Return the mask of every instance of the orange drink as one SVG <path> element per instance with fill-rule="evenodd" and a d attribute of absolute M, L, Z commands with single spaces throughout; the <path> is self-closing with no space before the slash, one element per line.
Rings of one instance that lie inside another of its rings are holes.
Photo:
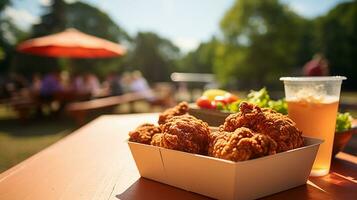
<path fill-rule="evenodd" d="M 335 127 L 339 101 L 341 84 L 345 77 L 336 76 L 334 77 L 284 77 L 280 79 L 284 81 L 285 94 L 288 105 L 288 116 L 295 122 L 297 127 L 302 131 L 304 136 L 312 137 L 321 139 L 325 141 L 320 146 L 310 174 L 312 176 L 322 176 L 329 173 L 334 137 Z"/>
<path fill-rule="evenodd" d="M 324 139 L 324 142 L 320 146 L 313 166 L 312 173 L 317 175 L 322 174 L 328 173 L 330 166 L 332 150 L 334 138 L 336 115 L 338 108 L 338 101 L 327 102 L 308 102 L 301 100 L 303 101 L 288 101 L 288 115 L 297 125 L 297 126 L 303 133 L 306 136 Z"/>

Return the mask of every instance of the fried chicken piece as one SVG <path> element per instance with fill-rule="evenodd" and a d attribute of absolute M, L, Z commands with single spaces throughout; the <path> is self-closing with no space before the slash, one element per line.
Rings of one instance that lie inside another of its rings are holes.
<path fill-rule="evenodd" d="M 238 128 L 233 132 L 220 131 L 210 135 L 210 142 L 208 151 L 208 155 L 213 157 L 220 158 L 233 161 L 243 161 L 248 160 L 254 158 L 275 154 L 276 152 L 277 146 L 276 142 L 269 137 L 270 136 L 254 133 L 248 128 L 242 127 L 243 128 Z"/>
<path fill-rule="evenodd" d="M 276 112 L 270 109 L 264 108 L 262 109 L 256 105 L 245 102 L 240 103 L 240 112 L 231 115 L 227 117 L 224 124 L 220 128 L 221 131 L 226 131 L 230 132 L 234 131 L 238 128 L 242 127 L 246 127 L 250 129 L 254 132 L 269 136 L 278 144 L 277 152 L 281 152 L 289 150 L 303 146 L 303 139 L 301 135 L 302 133 L 296 126 L 296 125 L 291 119 L 286 116 Z"/>
<path fill-rule="evenodd" d="M 146 123 L 141 125 L 134 130 L 129 132 L 129 137 L 130 135 L 129 141 L 141 143 L 146 144 L 150 144 L 152 139 L 152 136 L 158 133 L 161 133 L 161 131 L 160 127 L 153 124 Z"/>
<path fill-rule="evenodd" d="M 162 113 L 159 116 L 158 124 L 163 124 L 167 122 L 170 119 L 175 116 L 183 115 L 187 113 L 188 113 L 188 108 L 189 110 L 188 103 L 186 102 L 182 102 L 172 108 L 170 108 L 166 110 Z"/>
<path fill-rule="evenodd" d="M 161 133 L 158 133 L 154 135 L 153 136 L 150 144 L 154 146 L 164 147 L 162 146 L 164 146 L 163 141 L 163 135 L 165 134 Z"/>
<path fill-rule="evenodd" d="M 151 142 L 152 145 L 166 148 L 176 150 L 192 153 L 207 154 L 208 142 L 210 131 L 208 124 L 190 115 L 187 114 L 183 115 L 171 117 L 165 124 L 160 125 L 162 132 L 161 134 L 155 134 Z"/>

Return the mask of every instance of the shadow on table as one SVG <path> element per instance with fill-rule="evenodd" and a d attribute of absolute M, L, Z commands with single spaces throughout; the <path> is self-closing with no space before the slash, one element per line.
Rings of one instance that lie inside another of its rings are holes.
<path fill-rule="evenodd" d="M 307 184 L 263 198 L 268 200 L 279 199 L 289 199 L 293 200 L 304 199 L 355 199 L 357 192 L 355 189 L 357 185 L 357 163 L 343 159 L 334 158 L 331 173 L 323 177 L 310 177 Z M 124 192 L 116 196 L 117 198 L 122 200 L 133 199 L 173 199 L 171 200 L 180 199 L 208 199 L 210 198 L 189 192 L 170 186 L 153 181 L 144 178 L 140 178 Z"/>
<path fill-rule="evenodd" d="M 331 173 L 323 177 L 310 177 L 308 183 L 308 184 L 270 196 L 263 199 L 270 199 L 268 200 L 277 199 L 354 199 L 357 195 L 357 190 L 355 189 L 357 185 L 357 163 L 337 158 L 335 158 L 331 169 Z"/>
<path fill-rule="evenodd" d="M 262 199 L 267 200 L 274 200 L 287 199 L 292 200 L 311 199 L 321 199 L 328 200 L 332 199 L 328 193 L 315 186 L 309 182 L 310 183 L 294 188 L 281 192 L 262 198 Z"/>
<path fill-rule="evenodd" d="M 191 200 L 206 199 L 210 199 L 210 198 L 197 194 L 183 190 L 167 185 L 154 181 L 143 178 L 140 178 L 126 190 L 121 194 L 115 196 L 121 200 L 136 200 L 141 199 L 150 200 L 165 199 L 176 200 L 186 199 Z M 298 200 L 303 199 L 327 199 L 325 200 L 333 199 L 327 192 L 310 182 L 310 183 L 285 191 L 269 196 L 262 198 L 267 200 L 282 199 Z"/>
<path fill-rule="evenodd" d="M 152 200 L 162 199 L 179 200 L 185 199 L 186 200 L 194 200 L 198 199 L 202 200 L 206 199 L 210 199 L 210 198 L 194 193 L 183 190 L 164 184 L 154 181 L 143 178 L 139 178 L 136 182 L 131 185 L 127 190 L 120 194 L 115 196 L 121 200 L 135 200 L 139 199 Z"/>
<path fill-rule="evenodd" d="M 331 196 L 335 199 L 351 199 L 351 198 L 355 199 L 357 196 L 357 189 L 356 191 L 357 183 L 357 164 L 356 159 L 350 160 L 336 158 L 332 160 L 333 164 L 331 169 L 331 173 L 323 177 L 319 178 L 310 178 L 311 181 L 323 188 L 328 192 L 336 195 Z M 338 193 L 334 192 L 338 190 Z"/>
<path fill-rule="evenodd" d="M 333 164 L 331 170 L 336 174 L 343 175 L 340 177 L 347 177 L 348 179 L 356 184 L 357 184 L 357 157 L 350 155 L 346 154 L 343 155 L 337 154 L 336 158 L 335 158 L 332 160 Z M 349 156 L 347 157 L 346 155 L 347 155 Z"/>

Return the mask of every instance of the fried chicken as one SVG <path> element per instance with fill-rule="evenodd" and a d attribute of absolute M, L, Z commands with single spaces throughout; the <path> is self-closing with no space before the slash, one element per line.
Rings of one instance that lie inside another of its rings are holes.
<path fill-rule="evenodd" d="M 159 126 L 151 124 L 144 124 L 140 126 L 135 130 L 130 132 L 130 141 L 142 143 L 185 152 L 201 154 L 234 161 L 243 161 L 268 155 L 274 154 L 303 146 L 304 141 L 301 135 L 301 131 L 297 129 L 294 122 L 286 116 L 266 108 L 261 108 L 255 105 L 245 102 L 240 103 L 240 112 L 228 116 L 223 125 L 220 126 L 219 131 L 211 133 L 207 123 L 188 114 L 188 105 L 185 101 L 172 108 L 167 110 L 160 114 L 158 122 Z"/>
<path fill-rule="evenodd" d="M 220 128 L 221 131 L 234 132 L 237 128 L 244 127 L 249 128 L 254 132 L 269 136 L 277 143 L 277 152 L 281 152 L 289 150 L 303 146 L 302 132 L 296 127 L 294 122 L 286 116 L 276 112 L 270 109 L 265 108 L 261 109 L 261 108 L 255 105 L 243 101 L 240 105 L 240 112 L 231 115 L 227 117 L 224 124 Z"/>
<path fill-rule="evenodd" d="M 217 132 L 210 135 L 210 142 L 208 151 L 208 155 L 213 157 L 220 158 L 233 161 L 243 161 L 248 160 L 254 158 L 275 154 L 277 146 L 276 142 L 269 137 L 270 136 L 254 133 L 248 128 L 243 127 L 237 129 L 233 132 L 228 132 L 224 131 L 222 132 Z"/>
<path fill-rule="evenodd" d="M 171 117 L 167 119 L 166 123 L 160 125 L 162 132 L 161 134 L 155 134 L 152 139 L 151 144 L 155 146 L 158 146 L 170 149 L 193 153 L 207 154 L 208 143 L 208 139 L 210 131 L 208 124 L 190 115 L 186 114 L 185 115 L 175 116 Z"/>
<path fill-rule="evenodd" d="M 152 139 L 152 136 L 158 133 L 161 133 L 161 131 L 160 127 L 153 124 L 145 123 L 136 128 L 134 131 L 130 131 L 129 134 L 129 141 L 141 143 L 146 144 L 150 144 Z"/>
<path fill-rule="evenodd" d="M 162 113 L 159 116 L 158 124 L 163 124 L 167 122 L 170 119 L 175 116 L 183 115 L 187 113 L 189 108 L 187 102 L 182 102 L 172 108 L 170 108 L 166 110 Z"/>

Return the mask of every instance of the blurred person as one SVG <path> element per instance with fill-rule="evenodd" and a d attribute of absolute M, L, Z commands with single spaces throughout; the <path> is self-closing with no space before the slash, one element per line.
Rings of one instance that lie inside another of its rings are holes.
<path fill-rule="evenodd" d="M 134 71 L 133 73 L 132 71 L 131 78 L 132 78 L 130 84 L 130 90 L 134 92 L 137 92 L 149 90 L 150 88 L 146 80 L 142 75 L 140 71 Z"/>
<path fill-rule="evenodd" d="M 32 77 L 31 90 L 34 95 L 35 96 L 39 96 L 40 94 L 40 92 L 42 85 L 41 75 L 37 73 L 35 75 L 34 73 Z"/>
<path fill-rule="evenodd" d="M 54 97 L 54 94 L 63 90 L 63 88 L 60 82 L 60 76 L 58 72 L 51 72 L 53 73 L 46 74 L 43 79 L 42 82 L 40 90 L 40 93 L 41 99 L 48 102 L 48 101 L 52 101 Z"/>
<path fill-rule="evenodd" d="M 82 93 L 82 91 L 84 87 L 84 79 L 82 75 L 80 74 L 74 74 L 72 80 L 72 88 L 75 92 L 80 93 Z"/>
<path fill-rule="evenodd" d="M 60 74 L 60 79 L 61 85 L 62 85 L 64 89 L 70 89 L 71 87 L 70 80 L 70 76 L 68 71 L 62 71 Z"/>
<path fill-rule="evenodd" d="M 28 86 L 28 83 L 26 79 L 21 75 L 14 73 L 13 73 L 9 75 L 9 79 L 8 80 L 5 84 L 5 89 L 6 91 L 9 95 L 9 97 L 18 96 L 18 94 L 20 91 Z"/>
<path fill-rule="evenodd" d="M 113 72 L 112 72 L 107 76 L 106 81 L 107 82 L 109 89 L 109 94 L 113 96 L 120 95 L 124 94 L 123 93 L 123 90 L 121 82 L 121 78 L 120 77 L 117 73 Z"/>
<path fill-rule="evenodd" d="M 100 88 L 100 83 L 96 75 L 95 75 L 91 73 L 86 73 L 84 77 L 84 82 L 83 89 L 86 93 L 90 93 L 92 97 L 93 97 L 97 96 L 100 92 L 101 86 Z"/>
<path fill-rule="evenodd" d="M 32 96 L 32 99 L 36 101 L 36 102 L 40 101 L 41 96 L 40 95 L 41 88 L 42 86 L 42 82 L 41 75 L 38 73 L 34 73 L 32 77 L 31 88 L 30 88 Z M 42 116 L 43 114 L 41 107 L 41 104 L 36 104 L 36 115 L 38 116 Z"/>
<path fill-rule="evenodd" d="M 315 54 L 312 60 L 311 60 L 305 64 L 303 68 L 303 72 L 304 76 L 327 76 L 329 73 L 328 61 L 324 57 L 322 54 Z"/>
<path fill-rule="evenodd" d="M 17 90 L 24 88 L 28 86 L 28 81 L 24 76 L 20 74 L 14 73 L 13 75 L 12 73 L 10 77 L 12 82 L 14 83 Z"/>
<path fill-rule="evenodd" d="M 131 72 L 124 72 L 122 76 L 121 77 L 120 82 L 122 89 L 124 93 L 132 91 L 131 90 L 131 85 L 132 77 L 130 73 Z"/>
<path fill-rule="evenodd" d="M 155 99 L 155 97 L 149 86 L 149 85 L 147 81 L 142 75 L 140 71 L 133 71 L 131 75 L 130 90 L 133 92 L 138 92 L 143 94 L 147 100 L 152 101 L 156 100 Z"/>

